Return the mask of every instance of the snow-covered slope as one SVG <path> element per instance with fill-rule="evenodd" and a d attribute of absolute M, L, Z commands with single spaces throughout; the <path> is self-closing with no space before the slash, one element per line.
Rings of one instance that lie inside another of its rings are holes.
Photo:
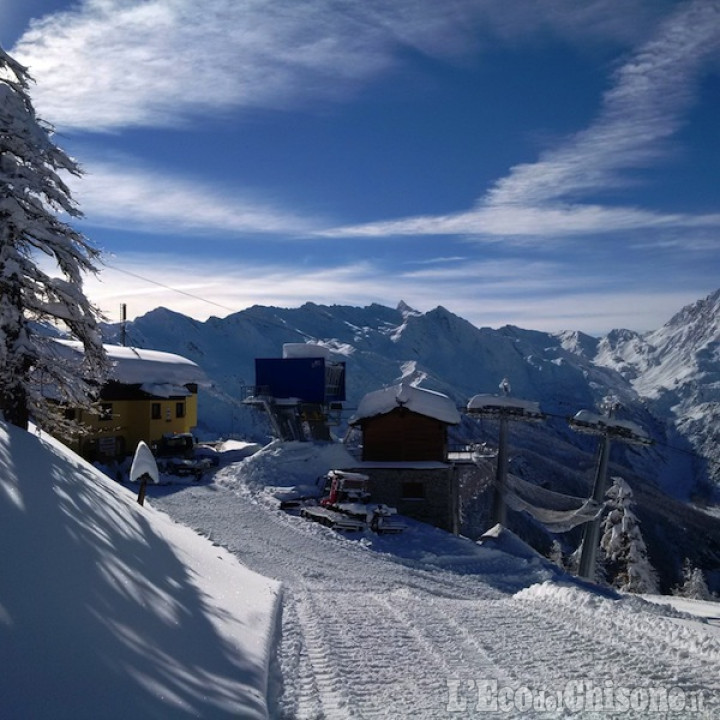
<path fill-rule="evenodd" d="M 648 712 L 661 715 L 715 717 L 720 696 L 720 638 L 715 627 L 693 617 L 571 579 L 507 530 L 492 532 L 481 545 L 413 521 L 401 535 L 379 536 L 370 532 L 341 534 L 280 510 L 267 495 L 267 485 L 307 486 L 338 461 L 339 444 L 274 443 L 245 461 L 219 468 L 212 484 L 188 486 L 183 492 L 157 486 L 148 489 L 153 502 L 224 545 L 256 571 L 283 581 L 283 629 L 277 655 L 281 681 L 277 718 L 339 720 L 362 718 L 483 718 L 495 707 L 505 717 L 646 717 Z M 667 691 L 678 693 L 669 706 Z M 657 705 L 649 709 L 651 688 Z"/>
<path fill-rule="evenodd" d="M 245 568 L 228 552 L 173 521 L 147 504 L 141 509 L 133 495 L 51 440 L 0 424 L 0 714 L 5 719 L 177 718 L 190 717 L 235 718 L 266 718 L 269 666 L 280 601 L 279 584 Z"/>

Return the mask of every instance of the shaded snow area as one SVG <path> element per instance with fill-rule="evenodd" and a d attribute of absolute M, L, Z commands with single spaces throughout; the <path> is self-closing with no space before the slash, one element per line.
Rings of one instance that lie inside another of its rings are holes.
<path fill-rule="evenodd" d="M 222 462 L 209 484 L 148 487 L 149 502 L 223 546 L 255 572 L 283 582 L 281 627 L 270 679 L 273 690 L 269 716 L 278 720 L 388 718 L 453 718 L 506 717 L 674 717 L 713 718 L 720 714 L 720 642 L 715 627 L 702 614 L 600 589 L 567 576 L 504 528 L 495 528 L 478 544 L 410 520 L 404 534 L 379 536 L 368 531 L 342 534 L 279 509 L 278 495 L 318 488 L 317 478 L 332 468 L 352 466 L 340 444 L 274 443 L 241 462 Z"/>
<path fill-rule="evenodd" d="M 2 720 L 130 718 L 267 718 L 268 672 L 278 619 L 280 585 L 245 568 L 232 554 L 148 506 L 140 508 L 133 493 L 120 486 L 59 445 L 0 423 L 0 704 Z"/>

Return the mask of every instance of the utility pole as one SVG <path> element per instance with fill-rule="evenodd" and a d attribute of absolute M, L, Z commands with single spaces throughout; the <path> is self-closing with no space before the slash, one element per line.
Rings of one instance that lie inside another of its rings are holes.
<path fill-rule="evenodd" d="M 504 413 L 500 413 L 498 417 L 499 421 L 499 428 L 498 451 L 496 471 L 496 490 L 494 498 L 492 515 L 494 524 L 506 525 L 506 509 L 505 498 L 507 482 L 508 456 L 507 445 L 508 423 L 508 416 Z"/>
<path fill-rule="evenodd" d="M 493 524 L 506 525 L 506 505 L 505 498 L 507 485 L 508 457 L 507 439 L 508 433 L 508 421 L 533 421 L 542 420 L 546 417 L 541 411 L 537 402 L 523 400 L 510 397 L 510 385 L 506 377 L 499 385 L 504 395 L 477 395 L 470 399 L 467 406 L 467 412 L 482 417 L 492 417 L 498 419 L 499 425 L 498 451 L 495 484 L 495 493 L 492 512 Z"/>
<path fill-rule="evenodd" d="M 121 344 L 123 347 L 126 346 L 126 327 L 127 307 L 125 303 L 121 303 Z"/>
<path fill-rule="evenodd" d="M 586 410 L 582 410 L 569 420 L 570 426 L 576 431 L 601 436 L 599 458 L 594 481 L 592 499 L 603 505 L 607 488 L 607 472 L 609 463 L 611 440 L 615 439 L 625 443 L 649 445 L 653 442 L 641 427 L 632 422 L 615 419 L 613 415 L 620 405 L 617 401 L 607 397 L 602 408 L 606 414 L 601 416 Z M 586 522 L 583 531 L 581 556 L 579 564 L 578 576 L 594 581 L 597 551 L 599 545 L 601 517 L 599 513 L 596 519 Z"/>

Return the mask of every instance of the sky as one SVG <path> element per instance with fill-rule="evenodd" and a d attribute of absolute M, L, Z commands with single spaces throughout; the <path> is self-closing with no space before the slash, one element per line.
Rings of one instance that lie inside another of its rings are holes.
<path fill-rule="evenodd" d="M 514 0 L 303 0 L 4 0 L 0 5 L 0 45 L 29 68 L 35 82 L 31 94 L 38 115 L 56 127 L 55 142 L 81 163 L 85 174 L 70 185 L 85 218 L 73 222 L 104 254 L 100 273 L 86 278 L 85 293 L 115 322 L 125 302 L 130 319 L 161 305 L 198 319 L 225 316 L 255 304 L 296 307 L 305 303 L 396 306 L 401 300 L 423 312 L 440 305 L 480 326 L 516 325 L 545 331 L 578 330 L 598 335 L 618 327 L 644 331 L 658 328 L 680 308 L 720 288 L 720 0 Z"/>

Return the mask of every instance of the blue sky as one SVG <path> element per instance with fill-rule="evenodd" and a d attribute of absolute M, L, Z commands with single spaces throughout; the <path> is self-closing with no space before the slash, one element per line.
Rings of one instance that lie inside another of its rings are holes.
<path fill-rule="evenodd" d="M 86 217 L 77 225 L 106 255 L 99 278 L 87 278 L 86 293 L 114 320 L 123 301 L 132 317 L 161 305 L 200 319 L 225 315 L 255 304 L 294 307 L 304 303 L 396 305 L 401 299 L 423 312 L 441 304 L 479 326 L 515 325 L 545 330 L 579 329 L 596 335 L 618 326 L 643 331 L 659 327 L 678 309 L 720 287 L 720 0 L 673 2 L 662 0 L 343 0 L 79 0 L 11 0 L 0 5 L 0 43 L 29 68 L 36 81 L 32 94 L 38 114 L 57 128 L 57 142 L 81 162 L 86 174 L 71 187 Z"/>

